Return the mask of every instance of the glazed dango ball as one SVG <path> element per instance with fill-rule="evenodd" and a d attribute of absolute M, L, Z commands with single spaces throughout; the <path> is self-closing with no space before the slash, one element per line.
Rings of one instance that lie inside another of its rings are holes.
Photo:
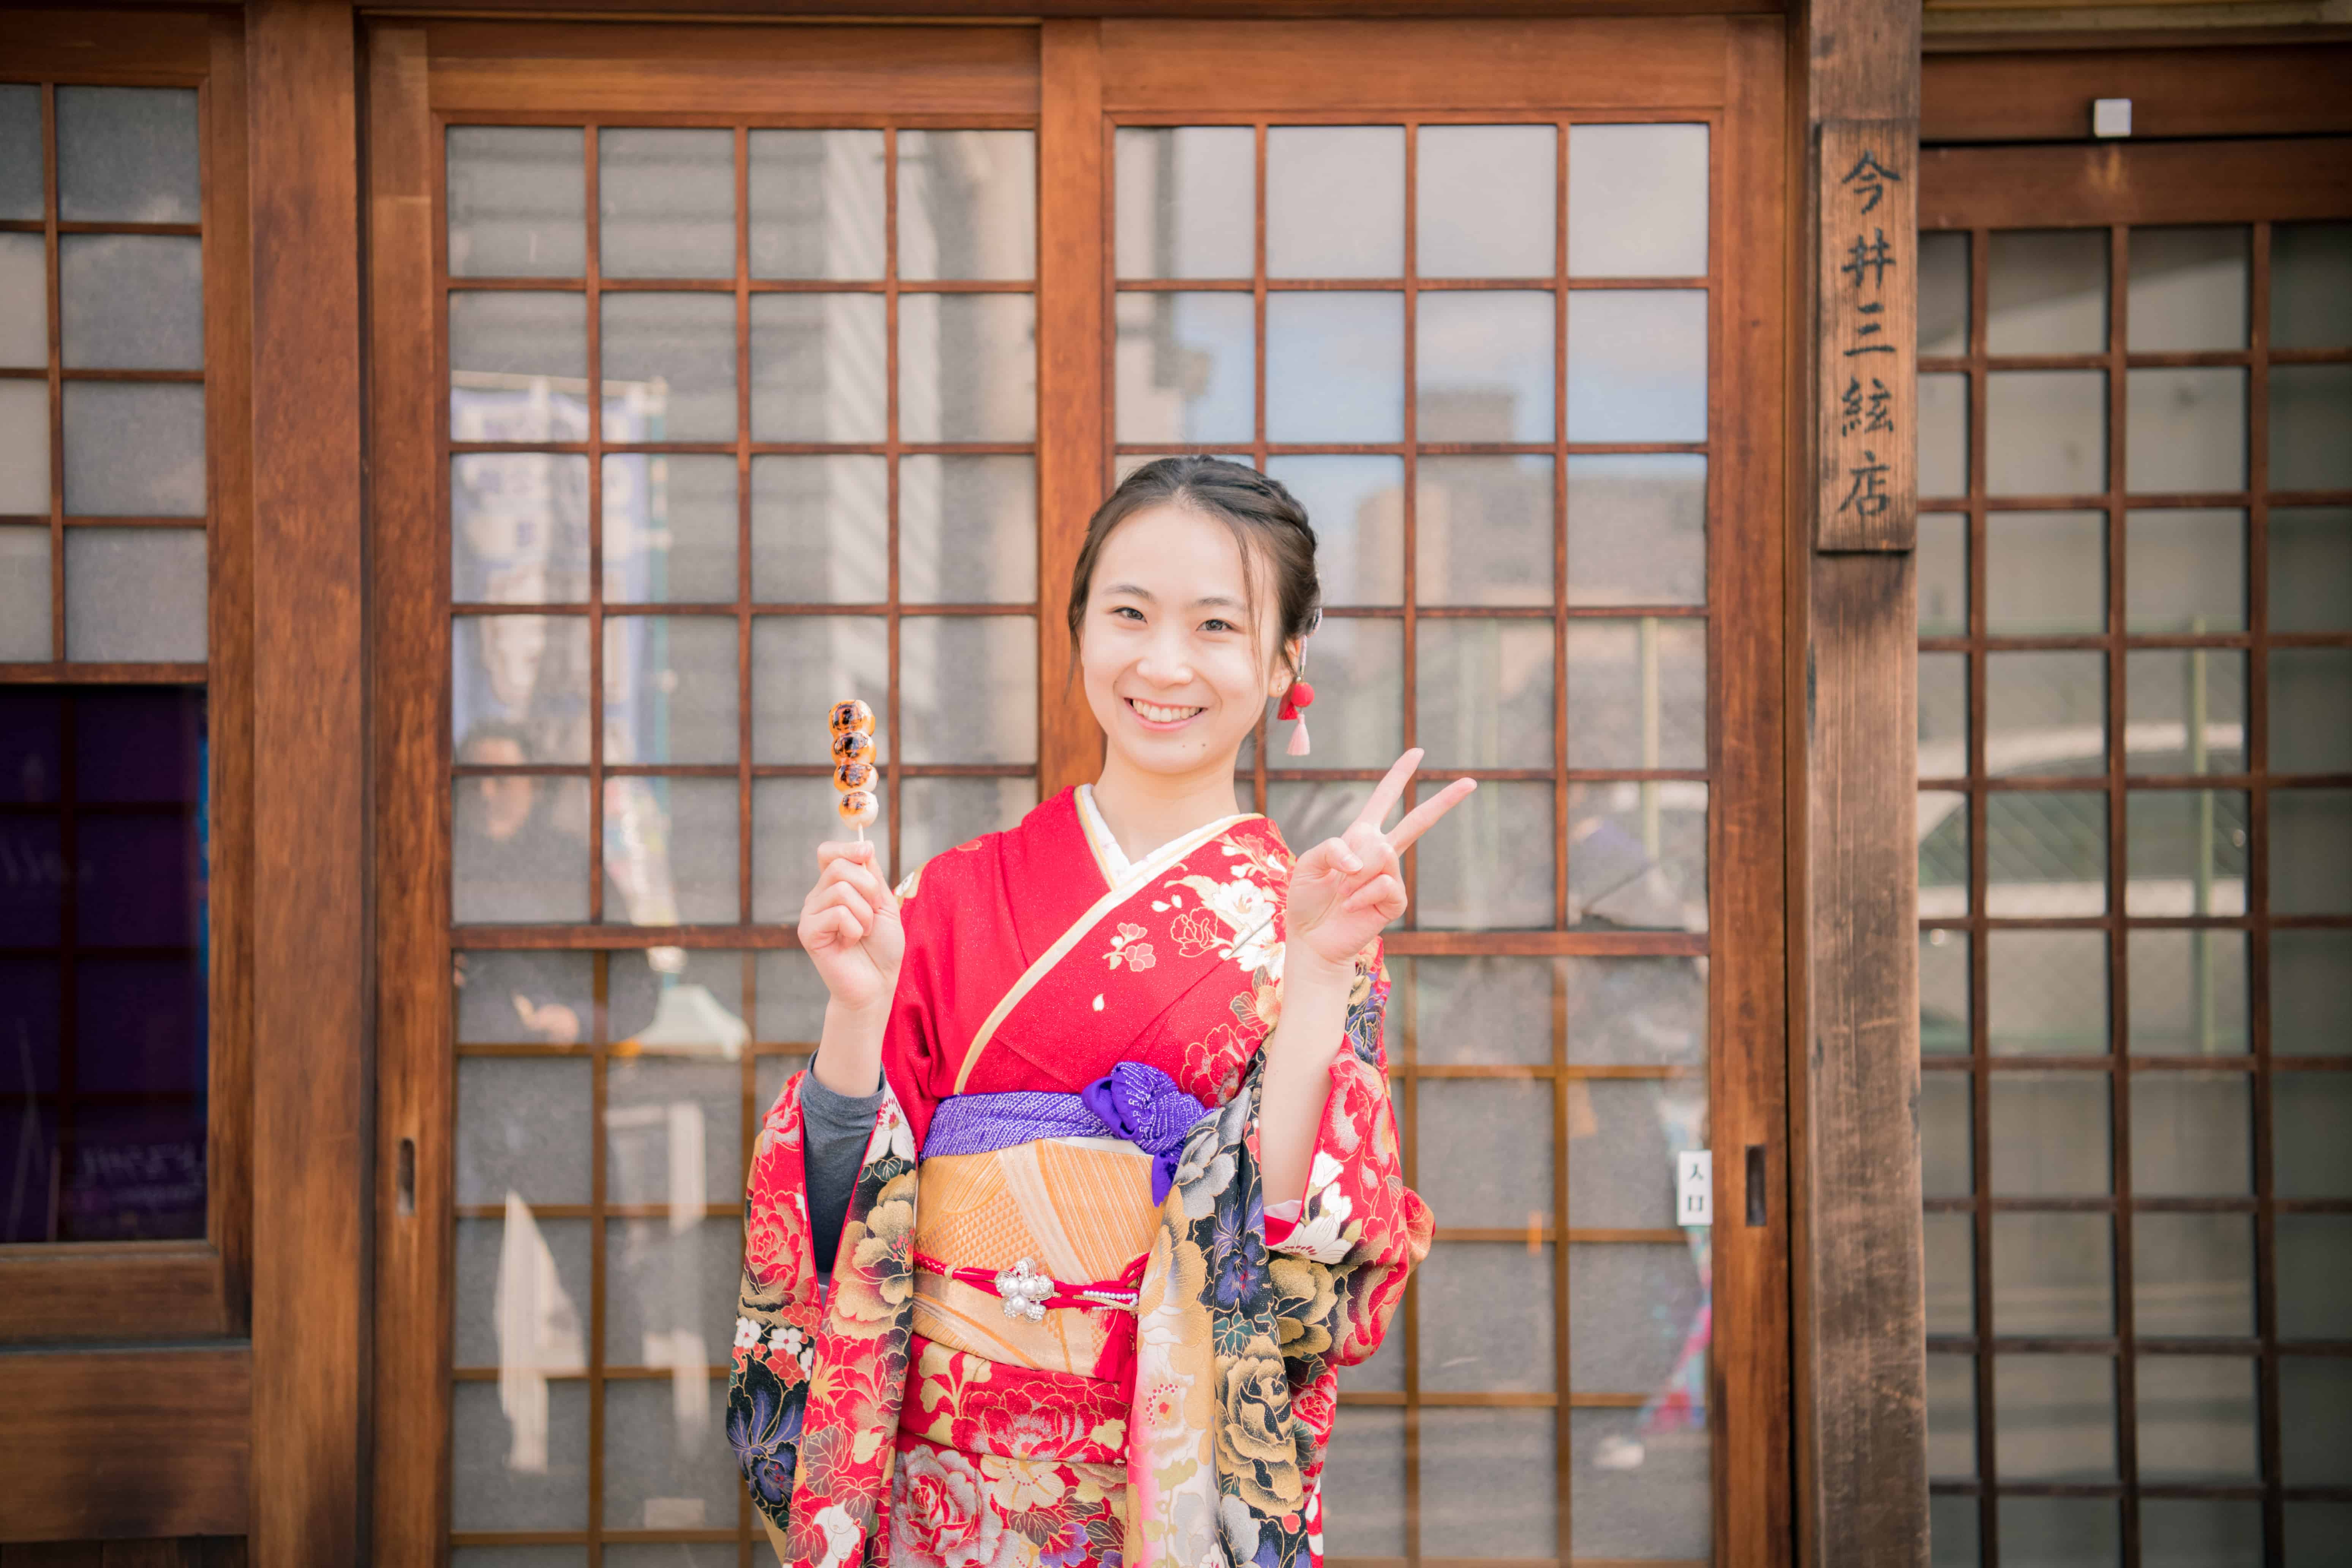
<path fill-rule="evenodd" d="M 878 815 L 878 805 L 876 795 L 870 791 L 864 789 L 852 789 L 842 793 L 837 803 L 837 814 L 842 821 L 862 827 L 875 822 Z"/>
<path fill-rule="evenodd" d="M 876 743 L 870 732 L 853 730 L 845 731 L 836 731 L 832 742 L 832 756 L 837 765 L 855 763 L 870 763 L 876 751 Z"/>
<path fill-rule="evenodd" d="M 856 790 L 870 790 L 874 787 L 877 771 L 871 763 L 861 761 L 847 761 L 838 764 L 835 770 L 834 780 L 836 789 L 845 792 Z"/>
<path fill-rule="evenodd" d="M 874 728 L 874 717 L 870 707 L 863 700 L 852 699 L 835 704 L 831 708 L 830 720 L 832 732 L 837 737 L 855 732 L 870 735 Z"/>

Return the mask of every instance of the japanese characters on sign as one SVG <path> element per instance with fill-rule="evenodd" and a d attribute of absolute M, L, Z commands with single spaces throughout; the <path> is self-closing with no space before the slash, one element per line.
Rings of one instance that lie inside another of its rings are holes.
<path fill-rule="evenodd" d="M 1817 547 L 1833 550 L 1908 550 L 1916 535 L 1914 346 L 1916 243 L 1913 142 L 1897 126 L 1833 121 L 1822 126 L 1818 181 L 1821 267 L 1818 308 L 1821 491 L 1816 532 Z"/>

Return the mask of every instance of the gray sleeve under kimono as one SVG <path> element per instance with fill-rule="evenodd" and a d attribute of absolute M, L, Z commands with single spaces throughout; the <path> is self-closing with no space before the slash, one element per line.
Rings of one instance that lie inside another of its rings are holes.
<path fill-rule="evenodd" d="M 820 1082 L 812 1069 L 802 1080 L 802 1100 L 805 1184 L 815 1265 L 821 1274 L 829 1274 L 835 1262 L 847 1207 L 883 1096 L 882 1089 L 862 1098 L 838 1095 Z"/>

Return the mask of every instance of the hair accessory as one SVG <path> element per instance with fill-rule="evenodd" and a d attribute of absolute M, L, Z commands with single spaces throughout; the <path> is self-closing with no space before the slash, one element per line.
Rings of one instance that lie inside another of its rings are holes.
<path fill-rule="evenodd" d="M 1309 755 L 1309 740 L 1304 710 L 1311 706 L 1316 695 L 1313 687 L 1302 679 L 1296 679 L 1286 688 L 1278 712 L 1278 719 L 1296 721 L 1286 747 L 1287 754 L 1294 756 Z"/>

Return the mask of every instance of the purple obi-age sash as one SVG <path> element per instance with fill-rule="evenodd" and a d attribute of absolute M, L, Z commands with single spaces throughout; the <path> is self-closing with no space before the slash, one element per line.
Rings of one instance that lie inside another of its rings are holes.
<path fill-rule="evenodd" d="M 955 1095 L 937 1102 L 921 1152 L 923 1157 L 987 1153 L 1044 1138 L 1112 1136 L 1130 1142 L 1153 1158 L 1153 1198 L 1156 1205 L 1166 1200 L 1187 1134 L 1209 1110 L 1158 1068 L 1140 1062 L 1122 1061 L 1108 1075 L 1071 1093 L 1028 1090 Z"/>

